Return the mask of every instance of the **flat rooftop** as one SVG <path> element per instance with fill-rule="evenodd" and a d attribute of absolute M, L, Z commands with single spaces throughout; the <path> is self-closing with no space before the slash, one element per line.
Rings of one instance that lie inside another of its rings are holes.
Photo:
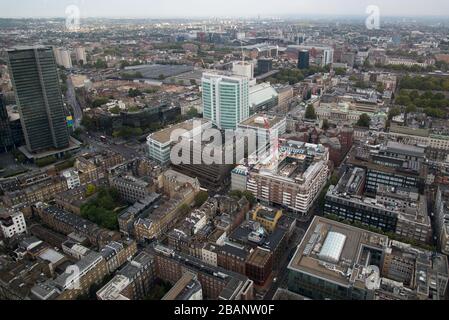
<path fill-rule="evenodd" d="M 255 128 L 266 129 L 266 128 L 267 123 L 271 129 L 283 121 L 287 120 L 286 119 L 285 117 L 274 116 L 262 114 L 257 114 L 253 116 L 242 122 L 241 122 L 240 126 L 254 127 Z"/>
<path fill-rule="evenodd" d="M 425 148 L 413 146 L 411 145 L 407 145 L 400 143 L 392 141 L 388 141 L 386 148 L 387 151 L 401 153 L 399 154 L 404 154 L 419 157 L 424 157 L 425 155 Z"/>
<path fill-rule="evenodd" d="M 81 142 L 80 142 L 72 137 L 69 137 L 69 145 L 67 148 L 61 149 L 54 149 L 37 153 L 33 153 L 29 152 L 26 146 L 22 146 L 18 148 L 27 158 L 31 160 L 35 160 L 40 159 L 59 154 L 79 149 L 81 146 Z"/>
<path fill-rule="evenodd" d="M 193 130 L 194 128 L 194 123 L 197 122 L 202 124 L 200 125 L 205 125 L 210 121 L 203 119 L 192 119 L 166 128 L 150 135 L 148 138 L 152 140 L 154 140 L 160 143 L 166 143 L 171 142 L 171 137 L 172 133 L 176 130 L 185 130 L 189 132 Z"/>
<path fill-rule="evenodd" d="M 323 278 L 340 285 L 348 287 L 352 281 L 358 280 L 358 269 L 354 268 L 355 265 L 365 265 L 363 253 L 364 247 L 374 250 L 383 251 L 388 244 L 388 237 L 360 229 L 320 217 L 316 217 L 313 221 L 290 263 L 287 269 L 310 274 L 316 277 Z"/>
<path fill-rule="evenodd" d="M 143 65 L 126 67 L 124 72 L 139 72 L 143 74 L 143 78 L 154 79 L 160 79 L 161 74 L 165 78 L 176 76 L 185 73 L 193 71 L 195 69 L 191 66 L 183 65 L 166 65 L 155 64 L 151 65 Z"/>

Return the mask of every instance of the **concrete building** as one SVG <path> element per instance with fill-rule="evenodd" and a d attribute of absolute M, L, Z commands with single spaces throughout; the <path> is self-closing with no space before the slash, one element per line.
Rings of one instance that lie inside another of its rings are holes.
<path fill-rule="evenodd" d="M 261 84 L 254 85 L 249 88 L 249 96 L 250 110 L 250 114 L 253 114 L 257 112 L 266 111 L 278 105 L 278 92 L 268 83 L 259 83 Z"/>
<path fill-rule="evenodd" d="M 388 237 L 316 216 L 288 266 L 289 277 L 288 282 L 288 290 L 312 299 L 321 300 L 329 299 L 336 300 L 440 300 L 444 298 L 447 289 L 448 277 L 448 262 L 446 256 L 420 249 L 395 241 L 391 241 Z"/>
<path fill-rule="evenodd" d="M 83 65 L 87 64 L 87 59 L 86 52 L 84 47 L 76 47 L 74 51 L 75 53 L 75 58 L 77 62 L 78 63 L 82 62 Z"/>
<path fill-rule="evenodd" d="M 436 159 L 444 161 L 447 160 L 447 154 L 449 151 L 449 135 L 440 134 L 429 129 L 418 129 L 405 126 L 400 126 L 396 124 L 392 124 L 387 136 L 395 140 L 401 141 L 401 143 L 414 146 L 419 146 L 427 148 L 427 155 L 437 154 Z"/>
<path fill-rule="evenodd" d="M 240 122 L 248 118 L 250 106 L 249 101 L 249 81 L 247 77 L 243 76 L 227 76 L 218 74 L 204 73 L 202 79 L 203 101 L 203 115 L 205 119 L 209 120 L 220 129 L 235 129 Z"/>
<path fill-rule="evenodd" d="M 233 172 L 232 179 L 239 179 L 233 184 L 240 184 L 246 179 L 246 189 L 255 195 L 256 198 L 269 204 L 283 207 L 288 211 L 292 211 L 300 215 L 306 215 L 309 211 L 327 181 L 329 173 L 329 155 L 328 150 L 321 145 L 315 145 L 303 143 L 295 141 L 287 141 L 279 147 L 279 159 L 276 159 L 274 154 L 271 154 L 252 165 L 247 167 L 248 171 L 247 175 L 241 175 L 242 170 Z"/>
<path fill-rule="evenodd" d="M 62 48 L 54 48 L 53 51 L 55 56 L 56 62 L 58 65 L 63 67 L 66 69 L 70 69 L 73 67 L 72 62 L 71 55 L 70 51 Z"/>
<path fill-rule="evenodd" d="M 178 142 L 177 138 L 174 142 L 174 135 L 189 139 L 201 134 L 204 130 L 212 128 L 212 122 L 202 119 L 192 119 L 177 125 L 171 126 L 148 136 L 147 142 L 149 153 L 149 158 L 163 165 L 170 163 L 170 156 L 173 144 Z M 184 134 L 178 135 L 175 133 L 179 130 L 184 131 Z"/>
<path fill-rule="evenodd" d="M 196 301 L 203 300 L 202 289 L 201 283 L 197 279 L 196 275 L 187 271 L 182 277 L 166 295 L 161 299 L 167 301 L 176 301 L 174 300 L 183 301 Z"/>
<path fill-rule="evenodd" d="M 348 163 L 353 166 L 364 168 L 366 171 L 366 193 L 375 194 L 379 185 L 384 185 L 392 187 L 417 188 L 422 191 L 425 182 L 424 178 L 426 175 L 426 167 L 424 166 L 425 158 L 424 149 L 422 148 L 395 143 L 390 141 L 386 145 L 372 146 L 360 146 L 354 149 L 349 156 Z"/>
<path fill-rule="evenodd" d="M 260 152 L 264 152 L 268 151 L 269 144 L 273 142 L 273 139 L 277 138 L 286 133 L 287 121 L 285 117 L 277 116 L 272 116 L 261 113 L 258 113 L 242 122 L 238 125 L 238 129 L 244 130 L 248 130 L 253 132 L 257 139 L 257 145 L 255 149 L 253 145 L 248 147 Z"/>
<path fill-rule="evenodd" d="M 348 170 L 342 177 L 337 186 L 331 186 L 326 196 L 326 201 L 324 210 L 325 214 L 347 220 L 353 223 L 358 223 L 377 228 L 385 232 L 393 232 L 399 236 L 408 239 L 412 239 L 422 243 L 428 243 L 432 237 L 432 232 L 431 221 L 427 211 L 427 204 L 426 197 L 419 194 L 416 188 L 391 187 L 379 184 L 375 198 L 364 196 L 365 174 L 365 170 L 355 167 Z"/>
<path fill-rule="evenodd" d="M 68 189 L 71 190 L 81 186 L 80 178 L 78 172 L 72 168 L 73 169 L 69 169 L 62 172 L 62 177 L 66 180 Z"/>
<path fill-rule="evenodd" d="M 147 182 L 138 178 L 127 175 L 122 176 L 118 176 L 109 178 L 111 187 L 115 188 L 119 193 L 121 198 L 130 203 L 135 203 L 147 197 L 150 193 L 154 191 L 154 186 L 149 182 Z"/>
<path fill-rule="evenodd" d="M 250 62 L 245 62 L 239 61 L 233 63 L 232 71 L 234 75 L 241 76 L 248 78 L 248 80 L 252 80 L 254 77 L 254 64 Z"/>
<path fill-rule="evenodd" d="M 19 211 L 12 212 L 4 212 L 0 214 L 0 225 L 3 237 L 6 238 L 11 238 L 16 235 L 22 234 L 27 232 L 27 228 L 25 219 L 23 213 Z"/>

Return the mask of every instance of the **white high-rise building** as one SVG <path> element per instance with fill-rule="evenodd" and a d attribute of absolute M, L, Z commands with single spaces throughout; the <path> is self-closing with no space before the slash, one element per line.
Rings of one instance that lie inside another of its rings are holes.
<path fill-rule="evenodd" d="M 208 120 L 221 129 L 236 129 L 239 123 L 248 118 L 250 109 L 249 96 L 249 78 L 244 76 L 227 76 L 218 74 L 204 73 L 202 79 L 203 101 L 203 117 Z"/>
<path fill-rule="evenodd" d="M 70 51 L 60 48 L 55 48 L 53 49 L 55 57 L 55 58 L 57 65 L 62 66 L 67 69 L 71 69 L 73 67 L 71 57 Z"/>
<path fill-rule="evenodd" d="M 238 62 L 234 62 L 232 71 L 234 75 L 242 76 L 247 77 L 251 81 L 254 77 L 254 64 L 249 62 L 246 62 L 240 61 Z"/>
<path fill-rule="evenodd" d="M 75 53 L 76 61 L 79 63 L 81 60 L 83 64 L 87 64 L 87 59 L 85 49 L 84 47 L 79 47 L 75 48 Z"/>

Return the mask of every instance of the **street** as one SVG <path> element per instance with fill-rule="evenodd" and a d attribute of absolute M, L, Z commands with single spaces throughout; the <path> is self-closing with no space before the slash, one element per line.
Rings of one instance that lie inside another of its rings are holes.
<path fill-rule="evenodd" d="M 72 106 L 73 112 L 74 129 L 80 128 L 83 115 L 81 107 L 78 102 L 76 98 L 75 87 L 74 89 L 73 83 L 70 77 L 68 77 L 66 82 L 67 84 L 67 91 L 66 96 L 68 103 Z"/>
<path fill-rule="evenodd" d="M 82 140 L 86 142 L 97 151 L 109 150 L 120 154 L 127 160 L 131 160 L 142 156 L 139 151 L 129 147 L 122 145 L 115 144 L 111 141 L 107 141 L 105 142 L 101 141 L 101 134 L 92 132 L 89 132 L 89 134 L 83 133 L 81 136 Z"/>

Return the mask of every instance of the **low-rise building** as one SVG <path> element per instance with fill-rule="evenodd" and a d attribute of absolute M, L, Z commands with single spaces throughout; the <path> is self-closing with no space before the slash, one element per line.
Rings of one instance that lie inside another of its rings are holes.
<path fill-rule="evenodd" d="M 0 227 L 4 238 L 11 238 L 16 235 L 23 234 L 27 232 L 27 228 L 25 219 L 23 213 L 19 211 L 7 211 L 0 214 Z"/>
<path fill-rule="evenodd" d="M 220 268 L 205 266 L 201 260 L 194 257 L 177 252 L 169 248 L 157 244 L 151 252 L 155 258 L 156 264 L 156 271 L 157 277 L 173 284 L 177 283 L 187 271 L 195 274 L 202 287 L 204 299 L 219 300 L 250 300 L 254 298 L 253 282 L 245 276 Z"/>
<path fill-rule="evenodd" d="M 196 275 L 187 271 L 182 277 L 173 287 L 161 300 L 172 301 L 177 300 L 184 301 L 188 301 L 203 300 L 202 289 L 201 283 L 196 279 Z"/>
<path fill-rule="evenodd" d="M 146 252 L 140 252 L 118 272 L 112 280 L 97 292 L 97 298 L 100 300 L 141 300 L 150 294 L 155 278 L 155 267 L 154 258 Z"/>
<path fill-rule="evenodd" d="M 263 286 L 266 284 L 273 272 L 273 253 L 269 250 L 263 248 L 257 247 L 252 253 L 249 257 L 246 263 L 246 274 L 250 279 L 254 281 L 255 285 L 259 286 Z"/>
<path fill-rule="evenodd" d="M 268 232 L 273 232 L 275 229 L 279 220 L 280 220 L 283 215 L 283 214 L 282 210 L 277 210 L 259 205 L 252 213 L 252 220 L 259 222 Z"/>
<path fill-rule="evenodd" d="M 81 184 L 79 175 L 77 171 L 73 169 L 69 169 L 62 172 L 62 176 L 66 181 L 68 189 L 71 190 L 76 188 L 80 186 Z"/>
<path fill-rule="evenodd" d="M 49 280 L 43 283 L 39 283 L 34 286 L 31 291 L 35 299 L 42 300 L 50 300 L 54 299 L 61 300 L 73 300 L 80 296 L 80 295 L 87 294 L 92 285 L 100 283 L 108 274 L 107 263 L 99 253 L 95 252 L 91 252 L 86 256 L 73 265 L 68 267 L 64 273 L 59 276 L 54 280 Z"/>
<path fill-rule="evenodd" d="M 74 232 L 79 234 L 87 238 L 91 244 L 101 247 L 112 241 L 117 241 L 121 239 L 120 233 L 104 229 L 93 223 L 77 215 L 44 203 L 37 203 L 33 208 L 34 211 L 45 224 L 55 230 L 64 234 L 68 235 Z"/>
<path fill-rule="evenodd" d="M 111 187 L 115 188 L 119 193 L 121 198 L 130 203 L 135 203 L 147 197 L 151 193 L 155 191 L 155 187 L 152 183 L 127 175 L 123 176 L 116 176 L 110 178 L 110 183 Z"/>

